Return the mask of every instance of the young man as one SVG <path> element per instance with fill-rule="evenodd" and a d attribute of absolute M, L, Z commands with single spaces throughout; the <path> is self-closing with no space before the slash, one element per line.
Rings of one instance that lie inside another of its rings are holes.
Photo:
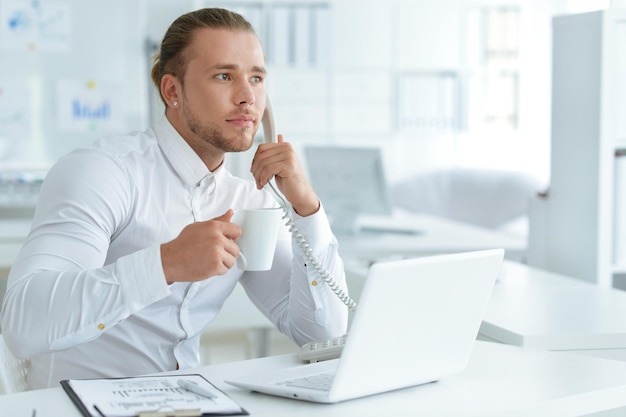
<path fill-rule="evenodd" d="M 240 250 L 235 242 L 242 230 L 229 221 L 234 210 L 277 206 L 274 198 L 262 188 L 273 175 L 279 188 L 293 207 L 291 214 L 318 259 L 345 292 L 345 276 L 336 241 L 323 210 L 291 146 L 279 137 L 278 143 L 259 145 L 250 168 L 256 182 L 231 176 L 224 165 L 225 153 L 249 150 L 266 105 L 265 68 L 262 48 L 251 26 L 241 16 L 222 9 L 202 9 L 179 17 L 166 32 L 151 74 L 166 106 L 165 116 L 146 132 L 104 138 L 61 158 L 50 171 L 43 186 L 30 234 L 11 271 L 1 319 L 5 340 L 15 354 L 32 360 L 28 378 L 30 388 L 54 386 L 62 379 L 136 375 L 198 366 L 200 334 L 213 320 L 237 282 L 241 282 L 254 304 L 283 332 L 299 345 L 314 339 L 341 336 L 347 329 L 347 309 L 320 277 L 285 228 L 279 238 L 271 271 L 243 272 L 234 265 Z"/>

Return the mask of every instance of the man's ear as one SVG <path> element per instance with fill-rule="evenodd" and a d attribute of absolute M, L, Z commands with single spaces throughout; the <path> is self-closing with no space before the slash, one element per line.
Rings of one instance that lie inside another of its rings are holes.
<path fill-rule="evenodd" d="M 162 96 L 169 107 L 176 108 L 180 106 L 181 102 L 181 92 L 180 83 L 177 77 L 171 74 L 165 74 L 162 78 L 160 87 Z"/>

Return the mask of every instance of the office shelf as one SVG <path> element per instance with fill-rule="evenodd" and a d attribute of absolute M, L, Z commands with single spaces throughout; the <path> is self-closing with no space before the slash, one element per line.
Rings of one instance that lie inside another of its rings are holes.
<path fill-rule="evenodd" d="M 529 236 L 530 245 L 536 244 L 544 249 L 542 268 L 596 283 L 604 287 L 613 287 L 613 274 L 626 273 L 624 261 L 614 266 L 615 202 L 615 151 L 623 148 L 626 129 L 626 81 L 623 76 L 626 71 L 626 9 L 611 8 L 604 11 L 553 17 L 553 71 L 551 178 L 549 193 L 541 205 L 541 234 Z"/>

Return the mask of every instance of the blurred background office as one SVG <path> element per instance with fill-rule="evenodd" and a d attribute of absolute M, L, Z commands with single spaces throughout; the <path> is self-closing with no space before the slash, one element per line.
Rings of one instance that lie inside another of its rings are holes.
<path fill-rule="evenodd" d="M 170 0 L 54 1 L 1 0 L 0 5 L 0 165 L 3 170 L 39 169 L 44 170 L 67 150 L 107 133 L 145 128 L 161 110 L 149 82 L 149 59 L 169 23 L 180 14 L 197 7 L 226 6 L 245 14 L 256 27 L 266 50 L 270 76 L 269 82 L 279 130 L 298 145 L 310 142 L 384 146 L 390 182 L 436 166 L 460 165 L 469 167 L 518 169 L 547 181 L 549 169 L 551 16 L 607 7 L 608 0 L 520 0 L 498 1 L 485 0 L 297 1 L 174 1 Z"/>
<path fill-rule="evenodd" d="M 0 0 L 0 167 L 3 180 L 37 181 L 60 155 L 103 134 L 143 129 L 163 111 L 149 80 L 150 57 L 169 23 L 182 12 L 205 6 L 225 6 L 243 13 L 255 25 L 265 48 L 270 73 L 269 86 L 279 129 L 295 144 L 320 143 L 382 146 L 384 151 L 388 179 L 391 183 L 434 168 L 454 166 L 522 171 L 546 184 L 549 174 L 551 16 L 607 7 L 609 2 L 600 0 L 493 0 L 291 1 L 175 1 L 169 0 L 55 1 Z M 14 188 L 3 183 L 0 202 L 29 197 L 24 195 L 6 195 Z M 246 161 L 236 161 L 230 167 L 246 176 Z M 25 186 L 24 194 L 37 189 Z"/>
<path fill-rule="evenodd" d="M 107 134 L 144 129 L 164 111 L 149 77 L 151 58 L 170 22 L 185 11 L 208 6 L 224 6 L 244 14 L 254 25 L 266 50 L 269 73 L 268 85 L 278 129 L 299 148 L 310 144 L 381 148 L 385 173 L 395 204 L 409 210 L 422 211 L 526 235 L 528 198 L 547 187 L 550 174 L 552 19 L 554 15 L 586 12 L 611 7 L 609 0 L 394 0 L 388 1 L 346 0 L 305 1 L 243 0 L 115 0 L 104 2 L 92 0 L 37 1 L 0 0 L 0 219 L 4 235 L 19 241 L 29 225 L 11 220 L 31 217 L 40 182 L 56 159 L 73 148 Z M 246 177 L 252 152 L 231 157 L 228 163 L 235 173 Z"/>
<path fill-rule="evenodd" d="M 429 212 L 509 233 L 527 236 L 529 200 L 549 187 L 551 170 L 552 54 L 553 16 L 604 10 L 617 4 L 608 0 L 326 0 L 314 1 L 286 0 L 41 0 L 0 0 L 0 296 L 10 264 L 28 229 L 40 185 L 51 165 L 67 151 L 107 134 L 146 129 L 164 111 L 149 78 L 151 59 L 168 25 L 181 14 L 200 7 L 226 7 L 241 13 L 253 23 L 265 49 L 269 73 L 268 91 L 272 101 L 278 130 L 299 149 L 312 145 L 379 147 L 384 158 L 385 174 L 395 204 L 408 210 Z M 236 174 L 247 177 L 252 152 L 230 157 L 227 163 Z"/>

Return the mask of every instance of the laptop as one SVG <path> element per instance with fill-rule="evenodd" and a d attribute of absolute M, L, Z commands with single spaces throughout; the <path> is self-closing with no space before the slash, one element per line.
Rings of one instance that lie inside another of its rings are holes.
<path fill-rule="evenodd" d="M 333 403 L 437 381 L 446 376 L 461 372 L 467 364 L 503 260 L 504 249 L 478 251 L 381 262 L 371 265 L 340 358 L 321 362 L 299 365 L 265 373 L 234 376 L 225 381 L 232 385 L 266 394 L 323 403 Z M 316 385 L 307 388 L 303 385 L 318 384 L 327 380 L 326 388 Z"/>

